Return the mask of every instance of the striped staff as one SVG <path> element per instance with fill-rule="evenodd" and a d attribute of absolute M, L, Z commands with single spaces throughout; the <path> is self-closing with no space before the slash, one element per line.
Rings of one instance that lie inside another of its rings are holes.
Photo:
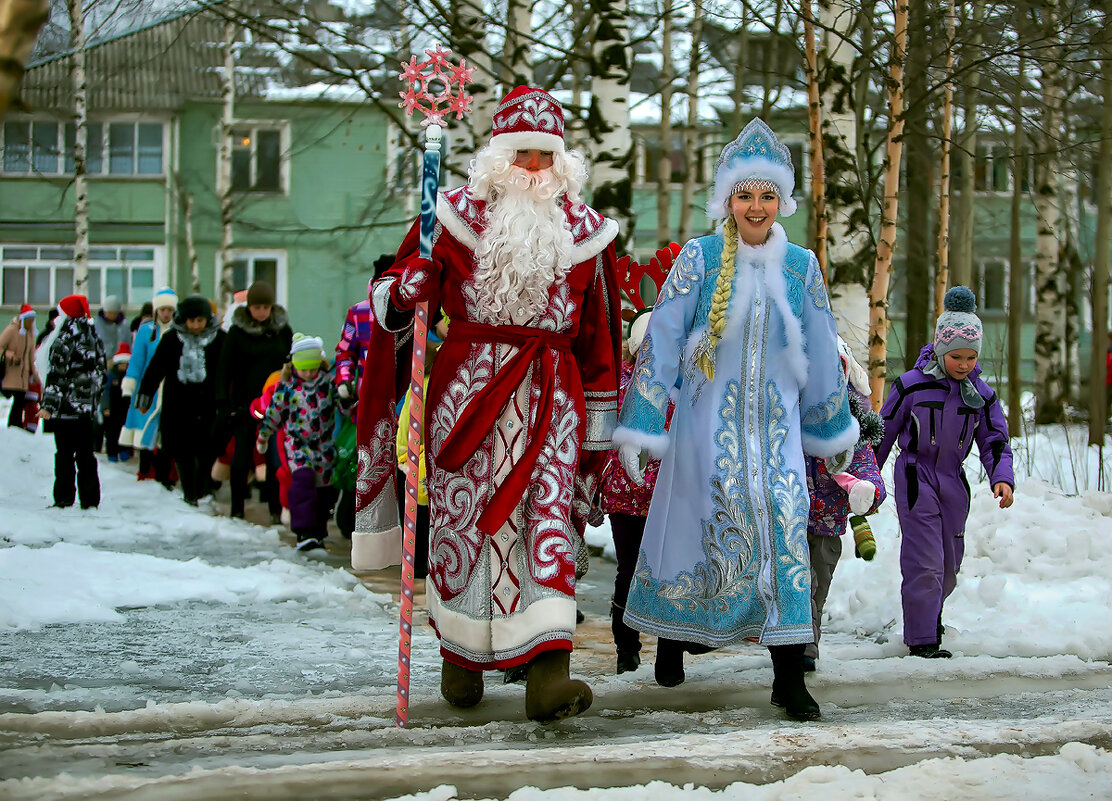
<path fill-rule="evenodd" d="M 471 110 L 472 97 L 465 91 L 475 69 L 466 66 L 462 58 L 457 66 L 448 62 L 451 51 L 436 45 L 425 50 L 426 59 L 421 61 L 415 56 L 401 66 L 400 78 L 406 85 L 399 104 L 409 116 L 418 111 L 422 116 L 421 125 L 426 128 L 421 187 L 420 235 L 419 251 L 422 258 L 431 259 L 439 176 L 442 128 L 445 116 L 454 112 L 458 120 Z M 411 372 L 406 488 L 404 511 L 403 548 L 396 717 L 396 726 L 404 728 L 408 724 L 416 523 L 424 397 L 425 359 L 429 313 L 428 302 L 419 302 L 415 312 Z"/>

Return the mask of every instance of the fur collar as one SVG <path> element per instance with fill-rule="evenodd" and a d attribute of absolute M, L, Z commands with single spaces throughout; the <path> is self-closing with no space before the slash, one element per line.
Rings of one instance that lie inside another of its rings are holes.
<path fill-rule="evenodd" d="M 267 321 L 260 323 L 253 319 L 247 306 L 236 307 L 233 313 L 232 325 L 242 329 L 246 333 L 253 336 L 258 336 L 279 331 L 288 325 L 288 315 L 283 306 L 275 304 L 272 308 L 270 317 Z"/>

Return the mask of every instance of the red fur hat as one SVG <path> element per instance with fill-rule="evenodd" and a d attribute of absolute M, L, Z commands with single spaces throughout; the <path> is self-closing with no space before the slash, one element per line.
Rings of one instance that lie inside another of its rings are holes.
<path fill-rule="evenodd" d="M 69 318 L 73 319 L 85 317 L 86 318 L 91 317 L 89 303 L 87 297 L 83 295 L 74 294 L 64 297 L 58 304 L 59 312 Z"/>
<path fill-rule="evenodd" d="M 545 91 L 524 86 L 518 86 L 505 97 L 494 113 L 490 145 L 515 149 L 535 149 L 549 151 L 564 151 L 564 112 L 558 101 Z"/>

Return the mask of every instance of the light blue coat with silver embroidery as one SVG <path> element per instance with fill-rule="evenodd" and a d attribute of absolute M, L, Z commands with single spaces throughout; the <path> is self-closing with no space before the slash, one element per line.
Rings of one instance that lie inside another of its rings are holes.
<path fill-rule="evenodd" d="M 755 637 L 768 646 L 811 642 L 810 574 L 806 535 L 809 505 L 804 454 L 827 458 L 854 447 L 859 427 L 850 413 L 844 375 L 839 366 L 835 325 L 821 273 L 813 253 L 788 243 L 782 227 L 775 224 L 765 245 L 752 247 L 739 243 L 727 322 L 716 351 L 714 381 L 707 380 L 692 358 L 708 331 L 707 319 L 721 260 L 723 240 L 721 233 L 688 241 L 676 261 L 654 309 L 613 438 L 614 446 L 633 442 L 662 460 L 624 620 L 629 625 L 648 634 L 718 647 Z M 664 430 L 669 395 L 677 397 L 671 428 Z"/>

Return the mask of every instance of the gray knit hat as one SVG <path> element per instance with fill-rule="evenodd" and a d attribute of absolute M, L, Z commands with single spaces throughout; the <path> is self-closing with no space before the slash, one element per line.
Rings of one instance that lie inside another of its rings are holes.
<path fill-rule="evenodd" d="M 955 286 L 947 292 L 944 301 L 945 310 L 937 319 L 934 343 L 934 354 L 940 361 L 946 353 L 959 349 L 968 348 L 979 354 L 981 348 L 983 333 L 982 323 L 976 314 L 976 300 L 972 291 L 964 286 Z"/>

